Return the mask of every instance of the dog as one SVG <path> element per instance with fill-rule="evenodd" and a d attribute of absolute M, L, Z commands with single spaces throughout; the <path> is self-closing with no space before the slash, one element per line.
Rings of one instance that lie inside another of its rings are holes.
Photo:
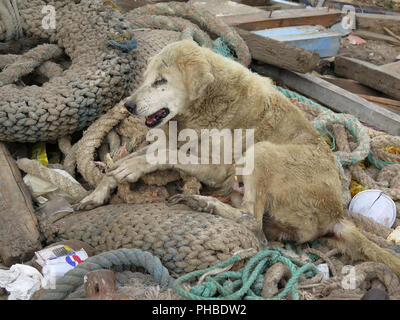
<path fill-rule="evenodd" d="M 216 198 L 198 195 L 177 195 L 170 199 L 172 203 L 183 202 L 194 209 L 217 214 L 244 224 L 253 230 L 260 239 L 305 243 L 323 237 L 355 260 L 374 261 L 386 264 L 399 276 L 400 272 L 400 259 L 369 240 L 357 230 L 353 223 L 345 218 L 342 203 L 342 192 L 339 173 L 333 153 L 317 131 L 292 102 L 273 87 L 271 79 L 255 74 L 238 63 L 197 45 L 194 41 L 184 40 L 169 45 L 150 60 L 141 87 L 124 101 L 126 109 L 135 115 L 146 118 L 146 125 L 150 128 L 161 128 L 168 137 L 168 124 L 176 120 L 178 130 L 189 128 L 200 134 L 202 129 L 234 129 L 254 128 L 254 144 L 245 150 L 245 158 L 251 152 L 255 164 L 252 173 L 241 177 L 245 189 L 239 209 L 221 202 Z M 146 148 L 117 161 L 94 191 L 80 202 L 78 209 L 90 209 L 105 203 L 118 183 L 134 183 L 144 175 L 157 170 L 174 169 L 195 177 L 204 184 L 227 193 L 235 182 L 237 163 L 227 164 L 199 164 L 163 163 L 149 164 L 146 158 Z"/>

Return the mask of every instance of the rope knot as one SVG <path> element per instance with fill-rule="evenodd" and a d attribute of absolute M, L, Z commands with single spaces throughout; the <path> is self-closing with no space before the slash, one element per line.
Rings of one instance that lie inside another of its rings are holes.
<path fill-rule="evenodd" d="M 208 298 L 212 297 L 216 294 L 217 290 L 217 289 L 216 285 L 212 282 L 207 282 L 196 285 L 191 288 L 190 293 L 196 296 L 205 297 L 203 298 Z"/>

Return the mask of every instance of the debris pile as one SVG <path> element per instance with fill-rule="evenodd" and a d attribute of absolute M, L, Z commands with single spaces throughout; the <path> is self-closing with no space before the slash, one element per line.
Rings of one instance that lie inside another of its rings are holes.
<path fill-rule="evenodd" d="M 276 88 L 296 105 L 319 131 L 335 155 L 341 176 L 345 213 L 368 239 L 395 255 L 400 255 L 400 15 L 396 1 L 383 11 L 379 3 L 357 4 L 354 12 L 343 10 L 339 2 L 327 0 L 324 7 L 304 0 L 297 2 L 229 1 L 213 6 L 196 0 L 173 2 L 137 1 L 124 0 L 78 1 L 20 1 L 0 0 L 8 5 L 0 8 L 0 41 L 0 70 L 0 274 L 0 287 L 6 290 L 0 299 L 89 299 L 94 300 L 169 299 L 279 299 L 308 300 L 333 299 L 358 300 L 381 296 L 387 299 L 400 299 L 400 281 L 393 271 L 381 263 L 352 261 L 322 238 L 302 245 L 280 242 L 264 244 L 246 226 L 215 215 L 194 211 L 183 205 L 166 205 L 167 200 L 178 193 L 211 195 L 232 206 L 236 199 L 217 194 L 194 178 L 172 170 L 157 171 L 146 175 L 136 183 L 120 183 L 108 204 L 89 211 L 79 211 L 79 202 L 99 185 L 101 180 L 117 161 L 129 156 L 146 146 L 148 129 L 143 120 L 131 115 L 124 106 L 126 99 L 140 84 L 149 59 L 170 43 L 184 39 L 191 39 L 276 81 Z M 42 8 L 50 4 L 56 9 L 58 19 L 55 28 L 42 28 Z M 378 190 L 368 208 L 355 209 L 356 196 L 367 190 Z M 387 198 L 385 212 L 378 203 Z M 373 13 L 358 13 L 358 8 L 368 9 Z"/>

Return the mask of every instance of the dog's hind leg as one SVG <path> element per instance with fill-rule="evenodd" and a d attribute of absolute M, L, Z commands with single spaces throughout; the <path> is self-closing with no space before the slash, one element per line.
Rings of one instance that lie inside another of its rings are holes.
<path fill-rule="evenodd" d="M 334 236 L 326 239 L 330 244 L 338 248 L 344 253 L 349 255 L 354 261 L 373 261 L 382 263 L 388 266 L 400 278 L 400 259 L 395 255 L 385 250 L 365 237 L 364 235 L 360 233 L 352 222 L 345 218 L 340 221 L 331 227 L 331 231 Z"/>
<path fill-rule="evenodd" d="M 260 229 L 258 221 L 254 217 L 253 215 L 231 206 L 222 202 L 214 197 L 197 195 L 191 195 L 179 194 L 170 198 L 169 201 L 170 204 L 174 204 L 183 202 L 184 203 L 194 210 L 202 212 L 205 212 L 221 216 L 221 217 L 232 220 L 244 226 L 248 229 L 254 232 L 254 233 L 261 242 L 262 243 L 266 243 L 266 239 L 264 234 L 262 230 Z"/>

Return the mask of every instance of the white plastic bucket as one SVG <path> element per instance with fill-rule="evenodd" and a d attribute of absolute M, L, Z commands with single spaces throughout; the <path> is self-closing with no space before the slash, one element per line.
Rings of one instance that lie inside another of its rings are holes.
<path fill-rule="evenodd" d="M 385 194 L 380 190 L 370 189 L 372 190 L 366 190 L 359 193 L 352 199 L 349 206 L 349 210 L 363 215 L 372 219 L 377 222 L 386 226 L 390 228 L 394 224 L 396 217 L 396 208 L 395 204 L 391 198 Z"/>

